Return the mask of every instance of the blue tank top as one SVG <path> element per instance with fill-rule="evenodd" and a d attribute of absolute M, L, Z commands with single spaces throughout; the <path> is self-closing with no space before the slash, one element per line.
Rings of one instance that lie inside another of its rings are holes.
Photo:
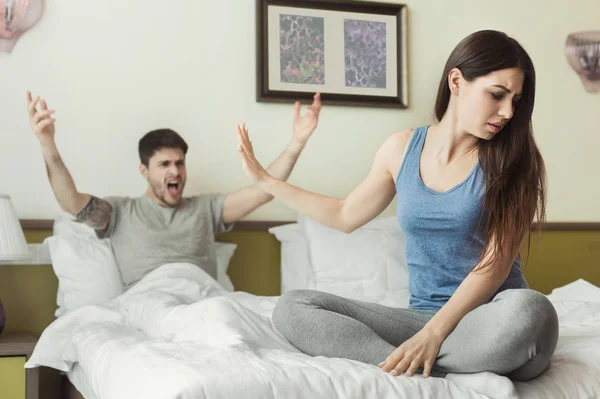
<path fill-rule="evenodd" d="M 406 236 L 406 257 L 409 273 L 410 309 L 438 310 L 445 304 L 468 274 L 477 263 L 484 248 L 485 238 L 480 228 L 477 232 L 482 213 L 485 188 L 483 171 L 478 162 L 464 181 L 445 192 L 437 192 L 427 187 L 423 182 L 420 175 L 420 161 L 428 126 L 415 129 L 396 180 L 397 200 L 397 219 Z M 527 288 L 527 283 L 522 274 L 520 261 L 517 257 L 507 278 L 500 288 L 498 292 L 511 288 Z"/>

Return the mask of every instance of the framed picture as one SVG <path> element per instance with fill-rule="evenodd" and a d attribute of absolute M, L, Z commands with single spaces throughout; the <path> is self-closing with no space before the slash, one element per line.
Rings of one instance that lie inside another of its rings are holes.
<path fill-rule="evenodd" d="M 406 108 L 408 104 L 407 83 L 407 45 L 406 29 L 407 5 L 347 0 L 257 0 L 257 102 L 290 102 L 303 99 L 310 100 L 315 92 L 320 92 L 322 101 L 331 104 Z"/>

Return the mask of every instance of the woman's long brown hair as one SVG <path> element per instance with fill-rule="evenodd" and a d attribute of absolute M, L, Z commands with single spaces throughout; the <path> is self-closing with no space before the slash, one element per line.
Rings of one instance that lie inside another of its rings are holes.
<path fill-rule="evenodd" d="M 490 265 L 497 259 L 508 259 L 518 253 L 524 237 L 529 234 L 535 217 L 537 216 L 539 234 L 545 220 L 546 174 L 543 160 L 534 140 L 531 120 L 534 106 L 535 90 L 535 70 L 530 57 L 517 41 L 501 32 L 489 30 L 472 33 L 460 42 L 452 52 L 445 66 L 439 86 L 435 108 L 435 116 L 439 122 L 446 112 L 450 98 L 448 79 L 450 71 L 456 67 L 460 70 L 465 80 L 470 81 L 495 71 L 510 68 L 520 68 L 525 75 L 522 98 L 516 104 L 513 116 L 500 133 L 496 134 L 491 140 L 479 140 L 478 147 L 479 161 L 484 173 L 485 185 L 484 205 L 480 226 L 486 241 L 485 249 L 480 258 L 480 264 L 487 255 L 492 254 L 480 267 Z"/>

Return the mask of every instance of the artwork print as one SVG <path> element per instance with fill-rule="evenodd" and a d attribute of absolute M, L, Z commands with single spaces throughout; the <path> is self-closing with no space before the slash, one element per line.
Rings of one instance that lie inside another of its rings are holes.
<path fill-rule="evenodd" d="M 257 5 L 257 84 L 256 99 L 260 102 L 292 102 L 305 100 L 311 103 L 315 92 L 321 93 L 321 101 L 326 104 L 406 108 L 408 103 L 407 52 L 407 5 L 355 0 L 255 0 Z"/>
<path fill-rule="evenodd" d="M 325 80 L 324 27 L 324 18 L 296 15 L 281 14 L 280 19 L 280 53 L 281 81 L 287 83 L 312 84 L 324 84 Z"/>
<path fill-rule="evenodd" d="M 386 24 L 377 22 L 356 20 L 344 20 L 344 27 L 345 72 L 345 82 L 347 86 L 358 87 L 365 87 L 386 88 Z"/>

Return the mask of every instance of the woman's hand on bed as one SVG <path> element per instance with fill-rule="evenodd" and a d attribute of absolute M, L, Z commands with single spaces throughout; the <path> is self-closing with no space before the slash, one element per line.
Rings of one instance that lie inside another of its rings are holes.
<path fill-rule="evenodd" d="M 401 375 L 406 370 L 405 376 L 413 376 L 419 367 L 423 365 L 423 377 L 427 378 L 430 375 L 431 369 L 436 359 L 443 340 L 428 330 L 422 330 L 406 341 L 384 360 L 378 365 L 383 371 L 388 372 L 395 376 Z"/>
<path fill-rule="evenodd" d="M 242 165 L 245 172 L 255 183 L 267 180 L 270 176 L 268 172 L 264 168 L 256 159 L 253 151 L 253 147 L 248 135 L 248 132 L 243 122 L 236 125 L 238 141 L 238 153 L 242 162 Z"/>

